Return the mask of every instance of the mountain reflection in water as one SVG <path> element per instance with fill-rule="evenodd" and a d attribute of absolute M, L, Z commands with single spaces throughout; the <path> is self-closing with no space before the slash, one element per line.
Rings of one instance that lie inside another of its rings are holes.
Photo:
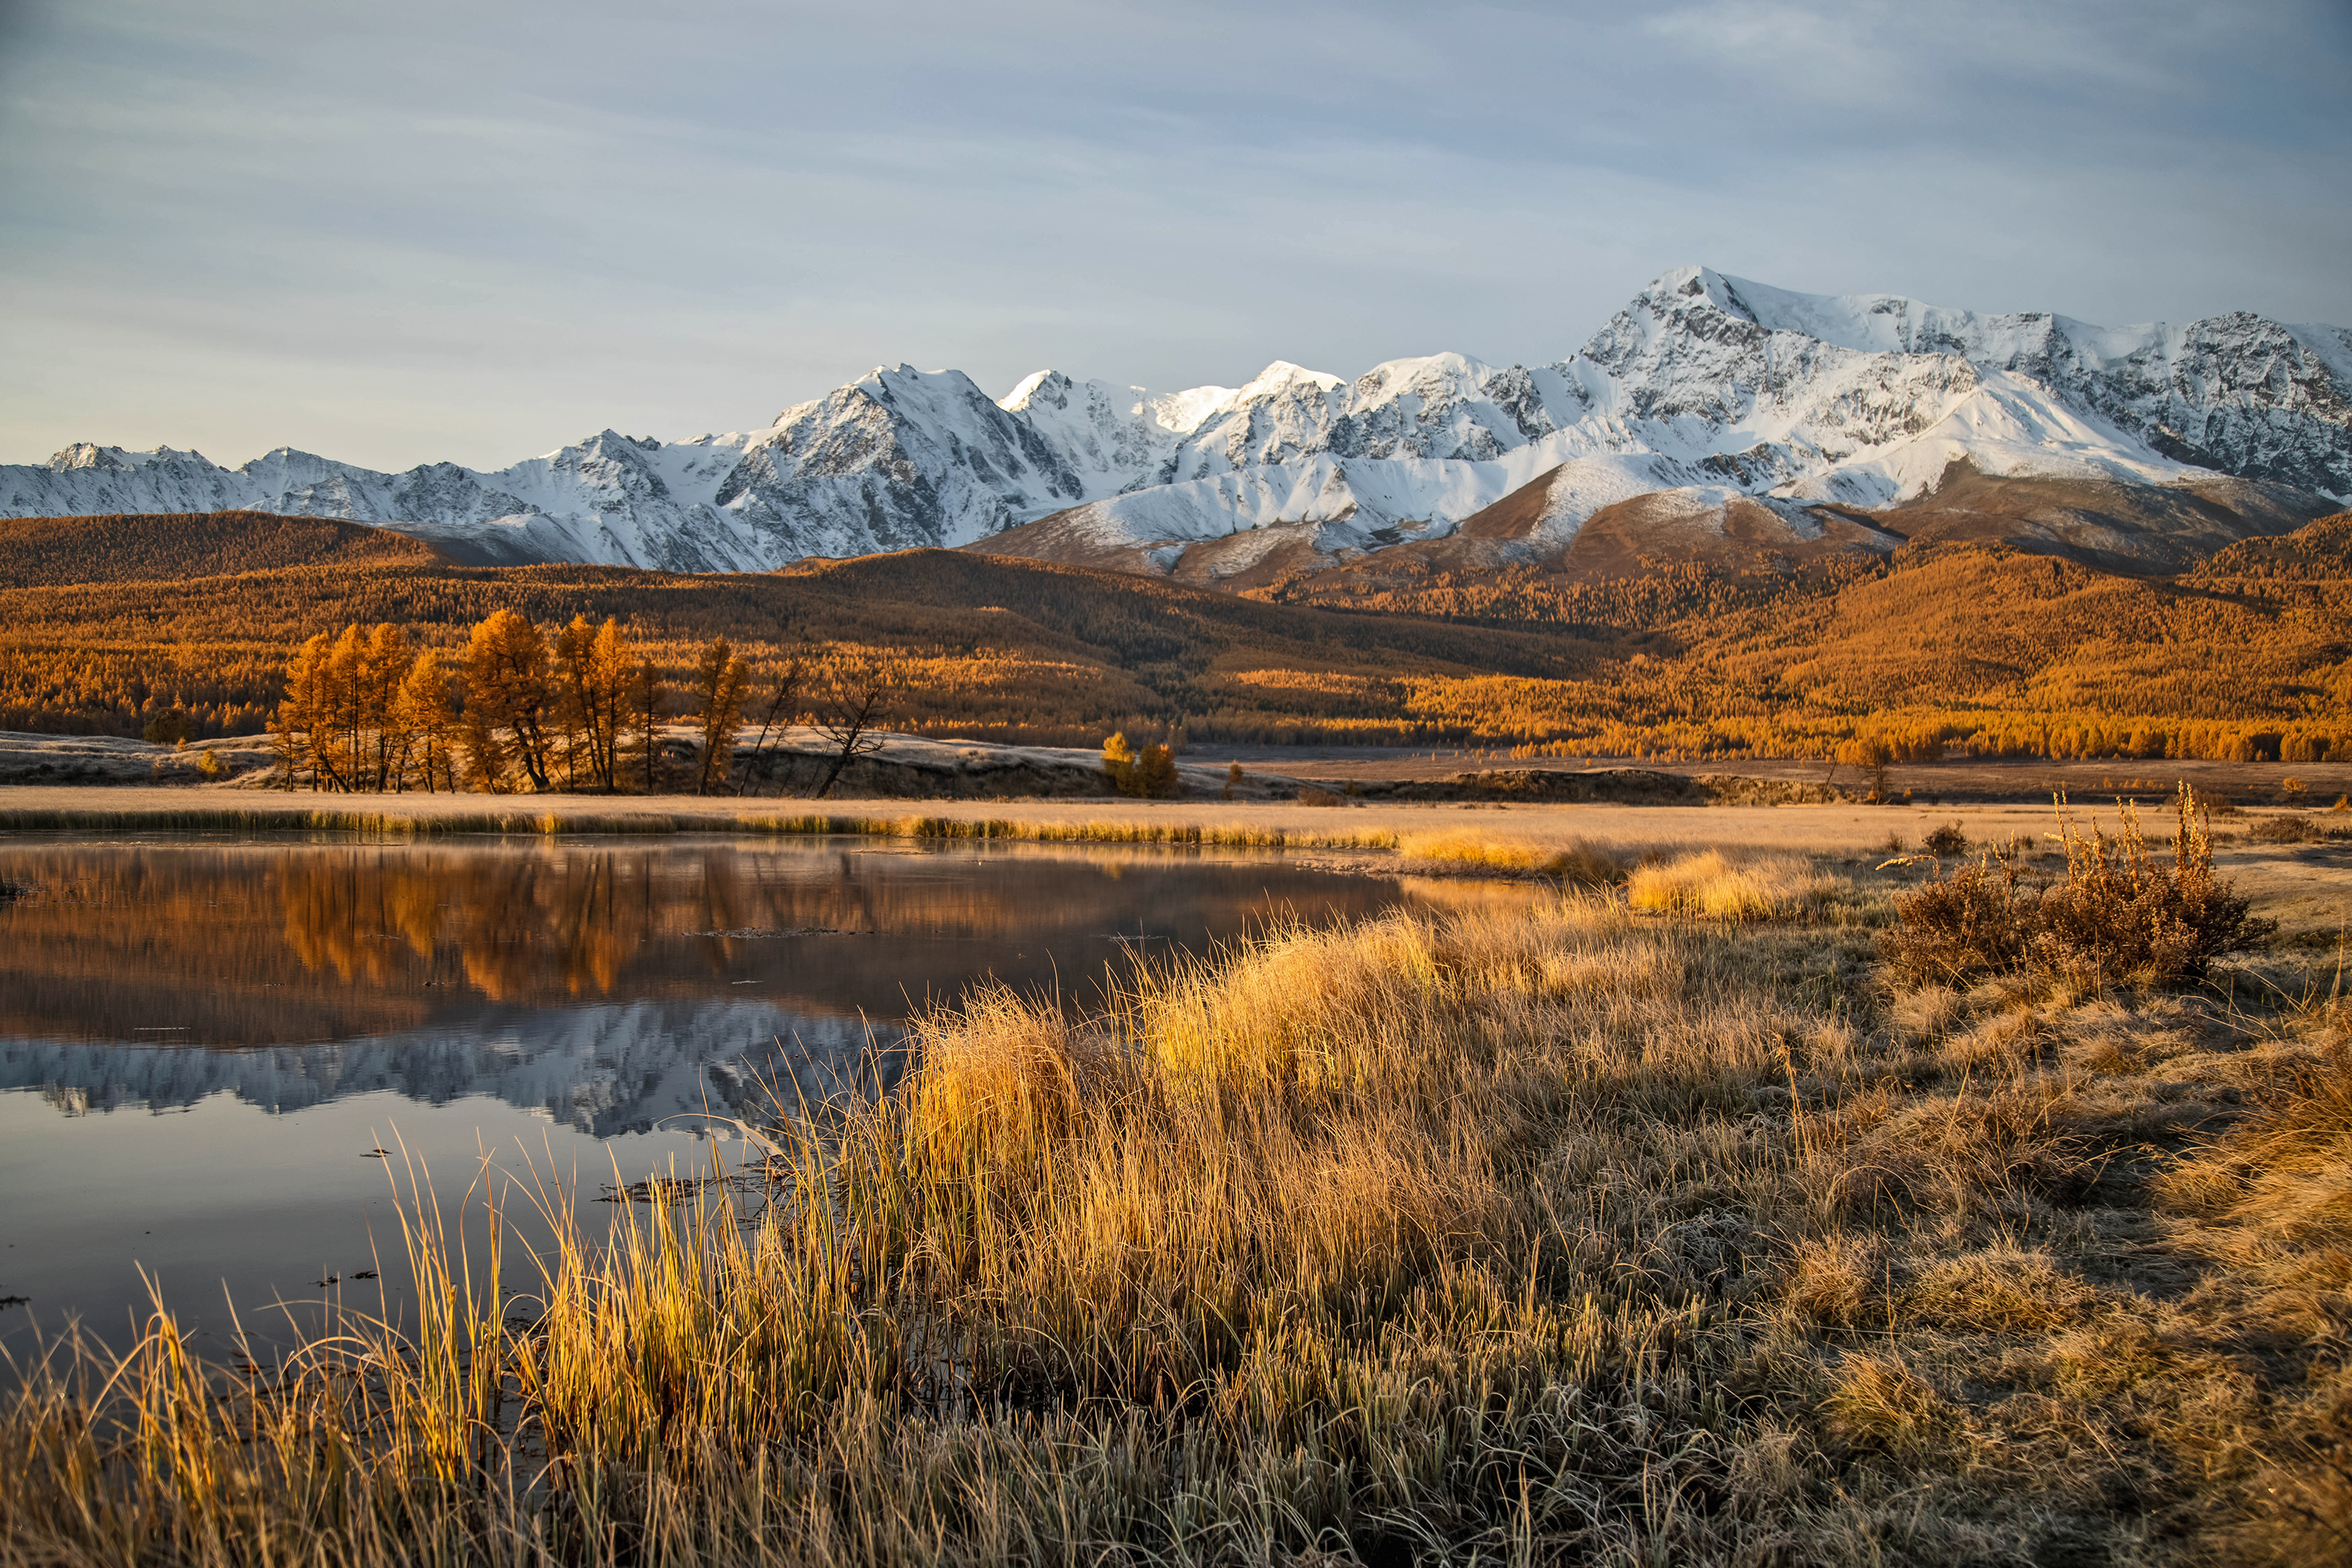
<path fill-rule="evenodd" d="M 1407 883 L 1307 871 L 1282 861 L 1137 848 L 963 845 L 925 849 L 861 841 L 142 842 L 97 845 L 14 836 L 0 840 L 0 879 L 30 890 L 0 905 L 0 1296 L 32 1299 L 0 1317 L 0 1342 L 79 1313 L 102 1331 L 146 1298 L 140 1268 L 165 1281 L 176 1305 L 210 1313 L 201 1332 L 227 1333 L 217 1302 L 313 1300 L 367 1268 L 400 1224 L 380 1146 L 425 1163 L 446 1212 L 489 1160 L 510 1182 L 525 1165 L 596 1188 L 671 1169 L 691 1175 L 727 1157 L 700 1115 L 762 1117 L 775 1103 L 877 1093 L 896 1078 L 903 1020 L 988 978 L 1087 1004 L 1134 953 L 1198 952 L 1286 917 L 1322 923 L 1421 900 Z"/>
<path fill-rule="evenodd" d="M 721 1084 L 782 1070 L 806 1093 L 851 1072 L 869 1044 L 894 1045 L 896 1021 L 983 976 L 1087 997 L 1127 942 L 1146 952 L 1235 938 L 1284 913 L 1318 921 L 1366 914 L 1401 900 L 1396 883 L 1166 853 L 985 848 L 935 852 L 767 843 L 715 846 L 62 846 L 0 850 L 0 872 L 34 890 L 0 916 L 0 1087 L 49 1089 L 63 1110 L 184 1105 L 216 1090 L 285 1111 L 358 1090 L 390 1089 L 428 1103 L 488 1092 L 604 1136 L 677 1109 L 681 1064 L 749 1059 Z"/>
<path fill-rule="evenodd" d="M 34 1089 L 68 1116 L 142 1105 L 157 1110 L 185 1108 L 223 1092 L 269 1112 L 292 1111 L 352 1094 L 389 1091 L 431 1105 L 486 1093 L 598 1139 L 649 1131 L 665 1120 L 696 1113 L 762 1116 L 778 1098 L 815 1101 L 877 1088 L 893 1075 L 898 1031 L 889 1025 L 794 1015 L 762 1002 L 643 1000 L 625 1004 L 534 1010 L 494 1009 L 471 1023 L 319 1044 L 230 1049 L 42 1039 L 0 1041 L 0 1089 Z"/>

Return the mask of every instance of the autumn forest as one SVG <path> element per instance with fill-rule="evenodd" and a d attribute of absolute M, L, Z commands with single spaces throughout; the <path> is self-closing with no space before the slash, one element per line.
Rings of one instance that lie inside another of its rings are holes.
<path fill-rule="evenodd" d="M 644 787 L 658 729 L 681 722 L 775 729 L 863 701 L 867 722 L 912 732 L 1093 747 L 1112 732 L 1186 742 L 1485 743 L 1536 753 L 1709 758 L 1827 756 L 1864 742 L 1896 756 L 2193 757 L 2294 762 L 2352 758 L 2352 513 L 2233 546 L 2175 579 L 2134 578 L 1995 546 L 1926 545 L 1825 575 L 1667 567 L 1619 582 L 1573 582 L 1514 569 L 1352 593 L 1325 578 L 1231 595 L 1081 568 L 932 550 L 715 578 L 583 566 L 465 568 L 381 531 L 307 519 L 252 519 L 249 550 L 230 517 L 34 520 L 0 526 L 0 729 L 163 739 L 273 733 L 303 783 L 331 789 L 609 790 Z"/>

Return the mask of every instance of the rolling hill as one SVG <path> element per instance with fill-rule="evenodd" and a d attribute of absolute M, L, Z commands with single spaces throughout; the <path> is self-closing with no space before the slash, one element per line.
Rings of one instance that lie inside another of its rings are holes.
<path fill-rule="evenodd" d="M 1373 563 L 1295 576 L 1240 594 L 1134 574 L 936 549 L 796 564 L 773 574 L 693 574 L 578 564 L 491 568 L 373 553 L 409 546 L 358 529 L 340 548 L 256 571 L 201 576 L 217 543 L 191 533 L 184 556 L 153 554 L 153 519 L 92 519 L 53 530 L 44 562 L 82 561 L 83 582 L 0 588 L 0 728 L 127 734 L 175 708 L 194 716 L 197 734 L 257 731 L 279 694 L 286 656 L 309 635 L 354 622 L 404 624 L 423 645 L 455 651 L 473 622 L 508 607 L 542 623 L 616 616 L 679 684 L 708 638 L 723 635 L 764 668 L 812 650 L 824 671 L 884 667 L 895 681 L 891 724 L 917 733 L 1090 745 L 1113 730 L 1235 742 L 1490 743 L 1570 754 L 1820 756 L 1845 739 L 1879 735 L 1925 755 L 1953 744 L 1978 754 L 2352 757 L 2352 513 L 2231 544 L 2173 576 L 2123 574 L 1998 542 L 1924 538 L 1822 559 L 1811 570 L 1739 569 L 1695 559 L 1587 581 L 1524 563 L 1391 572 Z"/>

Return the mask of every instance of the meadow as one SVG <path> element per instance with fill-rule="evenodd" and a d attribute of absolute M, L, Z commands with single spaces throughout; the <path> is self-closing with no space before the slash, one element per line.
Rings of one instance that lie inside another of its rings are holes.
<path fill-rule="evenodd" d="M 499 1258 L 413 1229 L 404 1264 L 432 1286 L 422 1319 L 385 1324 L 357 1311 L 283 1362 L 199 1365 L 162 1313 L 126 1357 L 60 1344 L 0 1412 L 0 1563 L 2244 1563 L 2340 1561 L 2352 1545 L 2348 1168 L 2352 1127 L 2336 850 L 2213 840 L 2192 815 L 2168 852 L 2114 816 L 2005 839 L 1980 813 L 1932 850 L 1822 837 L 1743 842 L 1718 812 L 1650 811 L 1650 837 L 1494 832 L 1454 812 L 1385 854 L 1550 878 L 1539 900 L 1288 932 L 1145 974 L 1098 1012 L 997 991 L 927 1018 L 901 1094 L 822 1116 L 791 1105 L 744 1132 L 757 1156 L 728 1195 L 651 1185 L 619 1240 Z M 2334 900 L 2266 933 L 2284 877 L 2325 873 Z"/>

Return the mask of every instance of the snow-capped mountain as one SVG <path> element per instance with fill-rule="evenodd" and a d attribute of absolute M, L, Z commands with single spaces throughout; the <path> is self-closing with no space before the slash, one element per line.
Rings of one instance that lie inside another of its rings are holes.
<path fill-rule="evenodd" d="M 1546 486 L 1538 529 L 1563 542 L 1597 510 L 1662 490 L 1700 506 L 1745 496 L 1793 518 L 1816 502 L 1879 509 L 1928 495 L 1958 459 L 1982 476 L 2178 486 L 2216 471 L 2343 500 L 2352 497 L 2352 332 L 2236 313 L 2183 325 L 2098 328 L 2050 314 L 1981 316 L 1890 296 L 1810 297 L 1687 267 L 1659 277 L 1566 360 L 1497 367 L 1453 353 L 1388 362 L 1350 381 L 1279 361 L 1243 385 L 1161 394 L 1041 371 L 995 400 L 960 372 L 880 369 L 750 432 L 663 444 L 611 432 L 492 473 L 440 463 L 387 475 L 282 448 L 232 470 L 191 453 L 76 445 L 40 466 L 0 467 L 0 515 L 253 509 L 375 522 L 431 540 L 466 559 L 583 561 L 694 571 L 762 569 L 800 558 L 986 541 L 1019 527 L 1013 549 L 1129 551 L 1147 563 L 1255 529 L 1328 552 L 1434 537 L 1540 479 Z M 1246 565 L 1256 542 L 1233 539 L 1219 569 Z"/>

